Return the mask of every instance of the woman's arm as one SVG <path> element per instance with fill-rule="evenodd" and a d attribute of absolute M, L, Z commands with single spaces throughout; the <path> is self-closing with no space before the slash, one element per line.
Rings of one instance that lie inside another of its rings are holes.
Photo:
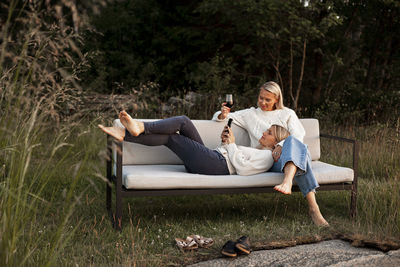
<path fill-rule="evenodd" d="M 305 130 L 303 126 L 295 112 L 292 110 L 290 110 L 290 114 L 287 122 L 288 130 L 292 136 L 293 136 L 302 142 L 303 142 L 305 134 Z"/>
<path fill-rule="evenodd" d="M 223 133 L 221 134 L 221 138 L 228 153 L 228 157 L 231 163 L 235 169 L 237 174 L 242 175 L 252 175 L 264 172 L 271 168 L 273 164 L 272 154 L 270 150 L 262 150 L 253 148 L 238 146 L 235 143 L 235 138 L 231 129 L 225 126 Z"/>
<path fill-rule="evenodd" d="M 225 103 L 224 102 L 221 106 L 221 110 L 220 111 L 215 113 L 213 117 L 213 120 L 215 117 L 215 120 L 220 121 L 225 121 L 227 119 L 231 109 L 225 105 L 227 104 Z"/>
<path fill-rule="evenodd" d="M 229 112 L 226 118 L 222 119 L 219 119 L 218 117 L 221 113 L 221 111 L 217 111 L 213 116 L 212 120 L 215 121 L 221 122 L 222 121 L 227 121 L 228 118 L 232 118 L 233 119 L 233 123 L 240 127 L 245 128 L 243 129 L 248 129 L 248 123 L 250 123 L 253 121 L 252 120 L 249 116 L 253 113 L 255 109 L 253 108 L 249 108 L 251 109 L 238 110 L 240 111 L 233 112 Z"/>
<path fill-rule="evenodd" d="M 226 149 L 228 153 L 229 160 L 236 170 L 236 173 L 240 175 L 252 175 L 260 173 L 265 172 L 271 168 L 273 164 L 272 152 L 269 150 L 263 150 L 247 147 L 238 146 L 234 143 L 226 144 Z"/>
<path fill-rule="evenodd" d="M 303 142 L 303 141 L 305 134 L 305 130 L 302 124 L 294 111 L 290 109 L 286 109 L 289 111 L 289 116 L 286 122 L 287 126 L 287 129 L 292 136 Z M 286 140 L 282 140 L 276 145 L 274 150 L 273 150 L 272 154 L 274 161 L 276 161 L 280 158 L 283 145 L 285 141 Z"/>
<path fill-rule="evenodd" d="M 302 142 L 304 142 L 303 141 L 305 134 L 305 130 L 302 124 L 294 111 L 290 109 L 286 109 L 289 113 L 289 115 L 287 119 L 286 124 L 287 129 L 291 135 L 295 137 Z M 276 145 L 282 147 L 284 142 L 284 140 L 283 140 Z"/>

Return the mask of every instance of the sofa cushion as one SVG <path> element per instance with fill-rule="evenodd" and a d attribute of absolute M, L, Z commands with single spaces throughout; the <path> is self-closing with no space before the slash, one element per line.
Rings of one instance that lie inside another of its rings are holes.
<path fill-rule="evenodd" d="M 123 142 L 123 165 L 138 164 L 183 164 L 182 162 L 174 153 L 164 146 L 153 146 L 153 147 L 127 142 Z M 192 120 L 204 143 L 208 147 L 214 149 L 220 145 L 220 135 L 225 125 L 224 123 L 220 123 L 208 120 Z M 247 132 L 243 128 L 233 125 L 232 128 L 235 134 L 236 142 L 238 145 L 249 146 L 250 142 Z M 115 120 L 114 123 L 115 126 L 123 127 L 119 120 Z M 154 120 L 140 120 L 143 121 L 156 121 Z"/>
<path fill-rule="evenodd" d="M 320 150 L 319 123 L 317 119 L 307 118 L 309 119 L 300 119 L 301 122 L 306 132 L 303 142 L 308 145 L 308 149 L 311 155 L 312 160 L 319 160 L 320 158 Z"/>
<path fill-rule="evenodd" d="M 129 189 L 167 189 L 212 188 L 232 188 L 272 186 L 281 183 L 283 179 L 283 173 L 268 172 L 250 176 L 228 175 L 223 175 L 213 176 L 187 173 L 183 165 L 129 165 L 123 167 L 123 185 Z M 352 169 L 343 167 L 339 167 L 318 161 L 312 161 L 312 167 L 317 181 L 321 184 L 325 184 L 343 182 L 349 182 L 353 181 L 354 174 Z"/>
<path fill-rule="evenodd" d="M 133 143 L 123 142 L 123 165 L 142 164 L 152 165 L 153 164 L 182 164 L 182 162 L 174 153 L 164 146 L 159 146 L 151 147 Z M 226 123 L 224 123 L 208 120 L 192 120 L 206 146 L 213 149 L 217 147 L 220 143 L 220 135 Z M 306 135 L 304 141 L 308 146 L 313 160 L 318 160 L 320 156 L 319 127 L 318 120 L 314 119 L 300 119 L 306 131 Z M 250 140 L 246 130 L 233 124 L 232 128 L 235 135 L 236 142 L 238 145 L 249 146 Z M 115 126 L 123 127 L 118 119 L 113 122 Z M 140 120 L 143 121 L 156 121 L 154 120 Z"/>

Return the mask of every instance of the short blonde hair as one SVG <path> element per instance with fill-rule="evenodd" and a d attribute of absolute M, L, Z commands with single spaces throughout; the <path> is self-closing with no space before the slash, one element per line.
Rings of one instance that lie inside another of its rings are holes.
<path fill-rule="evenodd" d="M 272 132 L 272 135 L 274 135 L 277 142 L 278 143 L 287 138 L 290 134 L 288 130 L 283 127 L 279 125 L 273 124 L 270 128 Z"/>
<path fill-rule="evenodd" d="M 270 91 L 268 92 L 273 93 L 278 100 L 279 101 L 275 104 L 275 108 L 278 109 L 284 109 L 283 98 L 280 86 L 275 82 L 271 81 L 268 82 L 267 82 L 260 87 L 260 90 L 264 89 L 265 90 Z"/>

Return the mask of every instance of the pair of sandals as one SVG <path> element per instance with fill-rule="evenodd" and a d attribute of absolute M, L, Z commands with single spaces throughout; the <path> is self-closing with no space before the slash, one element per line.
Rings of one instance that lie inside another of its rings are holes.
<path fill-rule="evenodd" d="M 249 237 L 243 236 L 235 241 L 230 240 L 225 243 L 221 251 L 221 253 L 225 256 L 233 258 L 238 256 L 239 255 L 249 255 L 251 252 Z"/>
<path fill-rule="evenodd" d="M 192 236 L 187 236 L 186 240 L 184 239 L 179 238 L 175 238 L 176 243 L 178 247 L 182 250 L 192 250 L 200 248 L 207 248 L 211 247 L 214 243 L 213 239 L 200 236 L 201 235 L 190 235 Z"/>

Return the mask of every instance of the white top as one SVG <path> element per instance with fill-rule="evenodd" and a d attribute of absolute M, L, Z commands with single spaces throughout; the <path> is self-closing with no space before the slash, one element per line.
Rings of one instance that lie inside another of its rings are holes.
<path fill-rule="evenodd" d="M 268 129 L 274 124 L 281 126 L 288 130 L 290 134 L 298 139 L 303 142 L 305 131 L 302 125 L 295 112 L 291 109 L 285 107 L 282 109 L 276 109 L 272 111 L 263 111 L 259 108 L 251 108 L 234 112 L 228 114 L 227 118 L 223 120 L 218 119 L 218 115 L 222 112 L 220 111 L 216 112 L 211 120 L 218 121 L 226 121 L 230 118 L 232 118 L 234 123 L 239 126 L 247 130 L 250 138 L 250 143 L 251 147 L 257 147 L 259 144 L 259 140 L 264 132 Z M 283 141 L 278 144 L 283 146 Z"/>
<path fill-rule="evenodd" d="M 217 148 L 216 150 L 220 152 L 226 159 L 228 167 L 230 174 L 248 175 L 252 175 L 260 173 L 265 172 L 271 168 L 274 162 L 272 155 L 272 151 L 267 149 L 259 149 L 248 147 L 242 146 L 238 146 L 234 143 L 229 144 L 224 144 Z"/>

